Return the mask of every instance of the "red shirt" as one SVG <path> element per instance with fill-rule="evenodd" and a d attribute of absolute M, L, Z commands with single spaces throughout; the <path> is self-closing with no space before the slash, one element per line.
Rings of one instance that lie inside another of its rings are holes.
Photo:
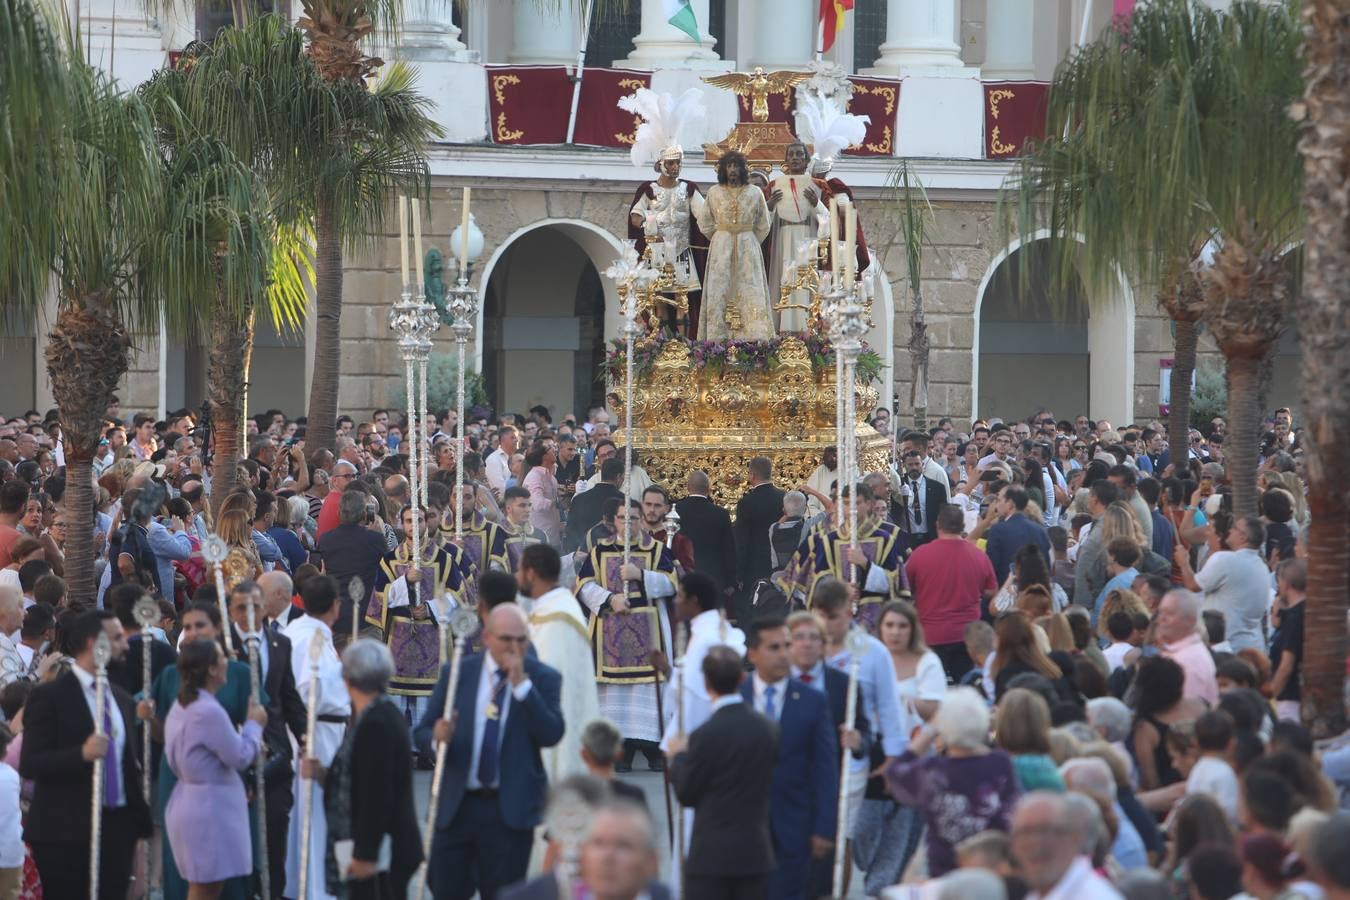
<path fill-rule="evenodd" d="M 341 492 L 331 490 L 324 498 L 316 524 L 316 539 L 339 524 L 339 509 Z"/>
<path fill-rule="evenodd" d="M 17 541 L 20 536 L 19 532 L 15 528 L 5 525 L 0 525 L 0 568 L 6 567 L 12 563 L 11 553 L 13 546 Z"/>
<path fill-rule="evenodd" d="M 998 585 L 989 556 L 965 540 L 939 538 L 915 549 L 905 567 L 913 599 L 924 634 L 924 641 L 931 646 L 963 643 L 965 626 L 980 617 L 982 591 L 997 591 Z"/>

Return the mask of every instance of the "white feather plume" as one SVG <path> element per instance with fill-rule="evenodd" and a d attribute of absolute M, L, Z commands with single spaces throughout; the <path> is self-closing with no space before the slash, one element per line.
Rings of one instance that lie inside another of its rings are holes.
<path fill-rule="evenodd" d="M 797 96 L 797 111 L 804 121 L 801 137 L 804 141 L 813 145 L 815 157 L 821 160 L 833 160 L 846 148 L 859 144 L 865 139 L 867 126 L 870 122 L 870 117 L 846 113 L 834 103 L 818 94 L 809 92 L 799 92 Z"/>
<path fill-rule="evenodd" d="M 677 99 L 668 93 L 658 93 L 648 88 L 640 88 L 634 94 L 623 97 L 618 101 L 618 107 L 643 119 L 636 132 L 631 152 L 632 161 L 638 167 L 649 168 L 667 148 L 677 144 L 680 131 L 690 124 L 705 117 L 706 113 L 701 90 L 692 87 Z"/>

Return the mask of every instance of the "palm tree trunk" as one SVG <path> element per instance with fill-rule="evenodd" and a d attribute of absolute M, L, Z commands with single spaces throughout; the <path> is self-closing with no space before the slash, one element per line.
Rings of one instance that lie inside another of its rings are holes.
<path fill-rule="evenodd" d="M 306 448 L 310 452 L 320 449 L 332 449 L 334 445 L 340 372 L 340 320 L 342 304 L 343 281 L 341 236 L 337 233 L 334 199 L 325 187 L 321 186 L 318 191 L 315 220 L 316 232 L 316 334 L 315 359 L 311 392 L 307 413 Z"/>
<path fill-rule="evenodd" d="M 1347 648 L 1346 609 L 1350 590 L 1350 512 L 1344 487 L 1350 483 L 1350 397 L 1343 388 L 1350 380 L 1350 337 L 1344 328 L 1350 272 L 1350 242 L 1344 224 L 1350 217 L 1350 199 L 1344 162 L 1350 139 L 1350 98 L 1342 87 L 1350 77 L 1350 50 L 1343 38 L 1343 3 L 1326 0 L 1309 0 L 1305 4 L 1305 103 L 1308 125 L 1300 141 L 1305 166 L 1306 256 L 1302 293 L 1297 308 L 1301 353 L 1306 446 L 1305 453 L 1311 523 L 1306 533 L 1308 573 L 1302 669 L 1303 719 L 1317 739 L 1332 737 L 1346 729 L 1345 672 Z"/>
<path fill-rule="evenodd" d="M 1190 415 L 1192 382 L 1196 364 L 1198 335 L 1196 322 L 1184 319 L 1174 319 L 1175 332 L 1173 365 L 1170 375 L 1170 404 L 1167 429 L 1170 457 L 1176 471 L 1180 471 L 1188 461 Z"/>
<path fill-rule="evenodd" d="M 77 607 L 93 606 L 96 598 L 94 527 L 94 500 L 92 462 L 98 443 L 104 415 L 118 383 L 127 370 L 130 342 L 120 320 L 108 309 L 101 294 L 60 304 L 45 353 L 55 401 L 59 410 L 67 474 L 63 505 L 71 525 L 65 548 L 65 577 L 70 605 Z"/>
<path fill-rule="evenodd" d="M 1232 487 L 1233 512 L 1235 517 L 1258 515 L 1256 482 L 1257 466 L 1256 451 L 1258 447 L 1260 424 L 1257 405 L 1262 357 L 1245 355 L 1227 356 L 1228 390 L 1228 437 L 1225 448 L 1225 469 Z"/>
<path fill-rule="evenodd" d="M 242 398 L 248 362 L 253 344 L 253 315 L 248 315 L 242 323 L 225 302 L 218 302 L 213 310 L 211 326 L 212 342 L 209 355 L 208 388 L 214 435 L 214 445 L 211 505 L 213 510 L 219 510 L 225 498 L 238 487 L 238 462 L 241 457 L 242 433 Z"/>
<path fill-rule="evenodd" d="M 929 359 L 931 342 L 927 332 L 921 291 L 915 290 L 913 294 L 911 333 L 909 344 L 912 366 L 911 404 L 914 410 L 914 425 L 917 430 L 927 431 L 927 423 Z M 895 413 L 898 419 L 898 409 Z"/>

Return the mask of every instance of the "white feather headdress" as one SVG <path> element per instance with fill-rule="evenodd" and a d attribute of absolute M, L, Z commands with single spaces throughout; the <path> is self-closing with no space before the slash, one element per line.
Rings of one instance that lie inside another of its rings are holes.
<path fill-rule="evenodd" d="M 806 92 L 798 92 L 797 112 L 803 120 L 801 139 L 814 146 L 813 158 L 824 164 L 826 169 L 844 149 L 859 144 L 864 140 L 870 117 L 846 113 L 839 106 L 818 94 Z"/>
<path fill-rule="evenodd" d="M 704 118 L 706 113 L 701 90 L 692 87 L 677 100 L 668 93 L 658 93 L 647 88 L 640 88 L 634 94 L 623 97 L 617 102 L 619 107 L 644 119 L 637 129 L 631 155 L 634 165 L 645 168 L 666 156 L 681 157 L 683 153 L 678 137 L 681 130 L 691 123 Z"/>

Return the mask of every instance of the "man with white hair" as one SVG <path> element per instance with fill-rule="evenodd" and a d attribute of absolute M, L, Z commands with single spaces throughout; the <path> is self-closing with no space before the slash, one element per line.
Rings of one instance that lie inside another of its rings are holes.
<path fill-rule="evenodd" d="M 1133 715 L 1130 709 L 1121 701 L 1114 697 L 1107 696 L 1090 699 L 1087 704 L 1088 722 L 1101 738 L 1124 755 L 1127 760 L 1131 758 L 1123 743 L 1132 731 Z"/>
<path fill-rule="evenodd" d="M 1201 611 L 1201 598 L 1195 594 L 1180 587 L 1167 592 L 1159 605 L 1155 629 L 1156 640 L 1160 654 L 1175 661 L 1185 672 L 1183 696 L 1201 698 L 1211 706 L 1217 704 L 1218 692 L 1214 661 L 1197 628 Z"/>
<path fill-rule="evenodd" d="M 1123 869 L 1148 868 L 1147 851 L 1137 829 L 1117 801 L 1117 786 L 1109 765 L 1102 759 L 1094 757 L 1085 757 L 1067 760 L 1060 768 L 1060 773 L 1068 790 L 1086 795 L 1101 805 L 1110 805 L 1118 821 L 1117 834 L 1110 848 L 1111 854 Z"/>
<path fill-rule="evenodd" d="M 329 479 L 329 491 L 324 497 L 316 522 L 316 539 L 338 525 L 340 520 L 339 511 L 341 495 L 359 474 L 356 465 L 345 459 L 339 459 L 334 463 Z"/>
<path fill-rule="evenodd" d="M 1119 900 L 1120 895 L 1110 883 L 1094 872 L 1090 859 L 1082 853 L 1082 830 L 1074 827 L 1076 816 L 1070 803 L 1063 795 L 1038 790 L 1024 796 L 1018 804 L 1013 815 L 1010 832 L 1011 852 L 1019 867 L 1021 876 L 1031 890 L 1027 900 Z"/>
<path fill-rule="evenodd" d="M 0 584 L 0 688 L 26 677 L 27 667 L 10 635 L 17 633 L 21 630 L 24 618 L 23 596 L 20 589 L 10 584 Z"/>

